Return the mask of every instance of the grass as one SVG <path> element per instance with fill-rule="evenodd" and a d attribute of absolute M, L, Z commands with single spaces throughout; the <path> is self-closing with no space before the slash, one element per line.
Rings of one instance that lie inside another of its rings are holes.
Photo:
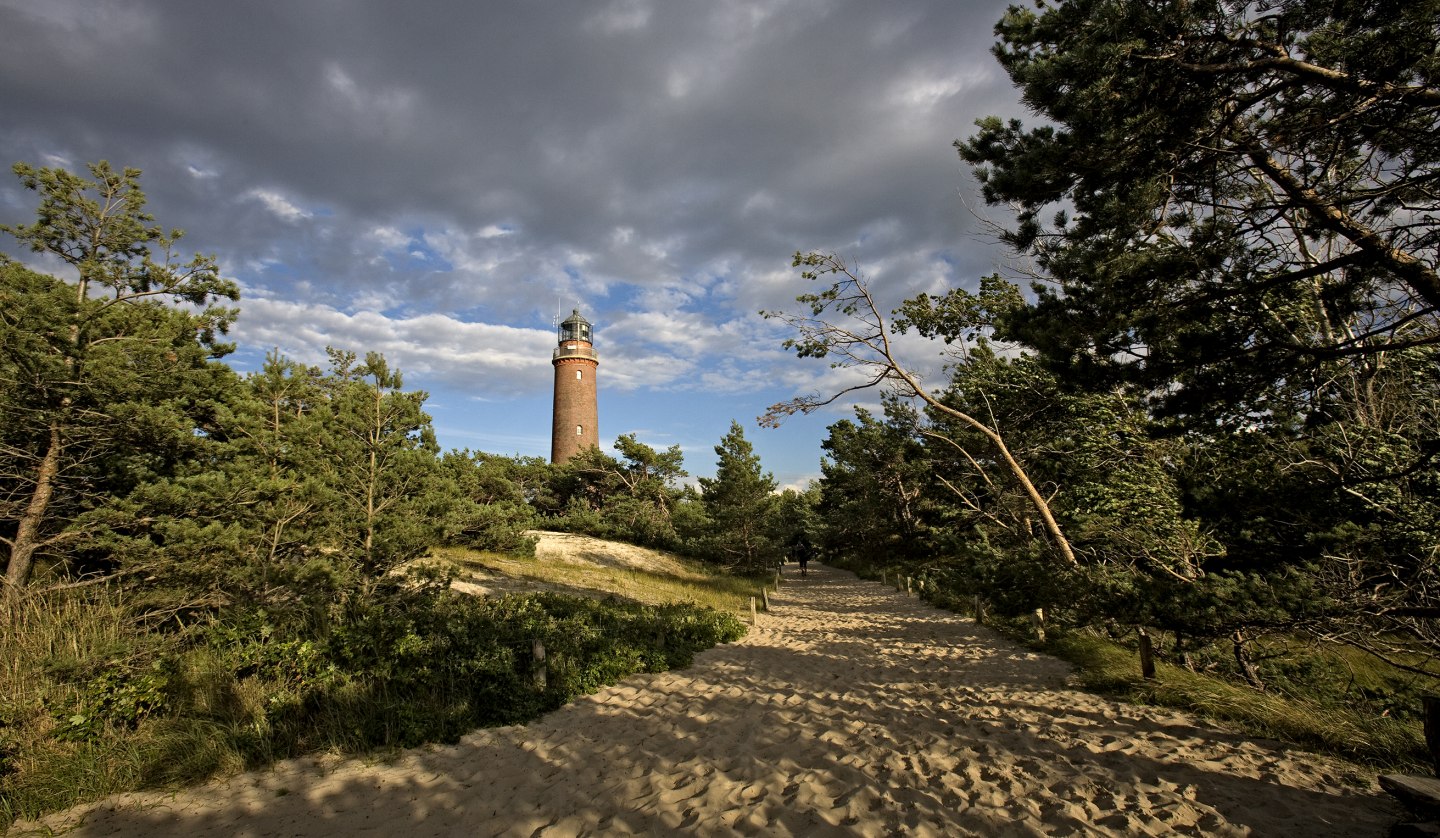
<path fill-rule="evenodd" d="M 1281 637 L 1257 642 L 1256 656 L 1263 675 L 1287 691 L 1327 696 L 1329 704 L 1339 703 L 1367 709 L 1377 715 L 1418 721 L 1422 719 L 1422 699 L 1440 686 L 1440 674 L 1434 674 L 1435 662 L 1431 656 L 1417 653 L 1395 655 L 1397 660 L 1422 672 L 1404 670 L 1352 646 L 1319 643 L 1308 639 Z"/>
<path fill-rule="evenodd" d="M 1269 637 L 1253 653 L 1268 689 L 1259 692 L 1227 672 L 1228 653 L 1223 649 L 1194 650 L 1193 657 L 1210 667 L 1194 671 L 1156 656 L 1156 678 L 1148 681 L 1140 675 L 1138 649 L 1093 632 L 1052 627 L 1050 641 L 1037 646 L 1028 621 L 991 617 L 986 624 L 1015 640 L 1072 663 L 1081 688 L 1130 702 L 1185 710 L 1222 723 L 1246 735 L 1277 740 L 1302 749 L 1337 757 L 1373 771 L 1426 774 L 1434 773 L 1419 716 L 1419 695 L 1436 687 L 1435 679 L 1406 672 L 1353 648 Z M 938 606 L 968 614 L 970 598 L 927 592 L 926 596 Z M 869 578 L 879 578 L 880 567 L 852 567 Z"/>
<path fill-rule="evenodd" d="M 632 673 L 687 665 L 692 653 L 743 633 L 742 619 L 760 581 L 724 575 L 692 561 L 663 562 L 654 570 L 521 559 L 467 550 L 441 550 L 437 559 L 503 576 L 518 595 L 484 600 L 415 591 L 361 604 L 365 613 L 336 620 L 323 636 L 273 622 L 262 610 L 248 618 L 162 632 L 142 630 L 124 591 L 100 588 L 27 596 L 9 613 L 0 612 L 0 834 L 20 818 L 31 818 L 127 790 L 181 786 L 307 752 L 385 750 L 433 741 L 448 741 L 482 725 L 520 722 Z M 548 686 L 535 684 L 528 669 L 532 638 L 542 638 L 550 653 Z"/>
<path fill-rule="evenodd" d="M 462 569 L 477 569 L 539 588 L 558 589 L 566 593 L 612 595 L 651 605 L 686 602 L 736 614 L 748 613 L 750 597 L 758 595 L 763 580 L 726 574 L 698 561 L 673 557 L 674 573 L 599 564 L 545 561 L 530 557 L 524 558 L 454 547 L 433 550 L 434 558 L 452 563 Z"/>
<path fill-rule="evenodd" d="M 1262 692 L 1214 675 L 1199 673 L 1162 661 L 1156 661 L 1156 679 L 1141 678 L 1136 651 L 1102 637 L 1078 632 L 1050 641 L 1043 650 L 1075 665 L 1081 685 L 1093 691 L 1141 704 L 1185 709 L 1227 723 L 1248 735 L 1279 740 L 1308 750 L 1329 754 L 1375 769 L 1429 774 L 1431 769 L 1420 723 L 1413 719 L 1383 715 L 1315 697 L 1272 691 Z M 1371 671 L 1378 662 L 1366 662 Z"/>
<path fill-rule="evenodd" d="M 32 780 L 22 802 L 5 786 L 0 794 L 0 825 L 8 825 L 21 811 L 57 808 L 77 796 L 98 797 L 134 786 L 133 755 L 122 742 L 65 741 L 60 735 L 62 720 L 78 718 L 86 706 L 83 688 L 67 675 L 106 660 L 123 662 L 156 650 L 137 646 L 135 636 L 127 630 L 131 622 L 124 596 L 107 590 L 59 595 L 24 597 L 0 614 L 4 624 L 0 637 L 0 766 L 0 781 L 20 773 Z"/>

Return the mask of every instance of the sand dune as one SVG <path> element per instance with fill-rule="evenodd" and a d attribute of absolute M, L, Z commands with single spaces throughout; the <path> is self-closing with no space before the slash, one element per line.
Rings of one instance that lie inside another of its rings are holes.
<path fill-rule="evenodd" d="M 288 761 L 275 768 L 174 794 L 129 794 L 52 818 L 45 824 L 83 836 L 222 835 L 271 836 L 332 834 L 562 836 L 643 834 L 866 835 L 1135 835 L 1380 836 L 1401 815 L 1380 792 L 1347 787 L 1341 766 L 1270 743 L 1250 741 L 1180 713 L 1120 704 L 1066 688 L 1066 665 L 1015 646 L 980 626 L 841 571 L 815 566 L 807 579 L 790 578 L 746 639 L 704 653 L 686 670 L 632 678 L 525 726 L 476 731 L 454 746 L 421 748 L 383 764 L 334 757 Z"/>

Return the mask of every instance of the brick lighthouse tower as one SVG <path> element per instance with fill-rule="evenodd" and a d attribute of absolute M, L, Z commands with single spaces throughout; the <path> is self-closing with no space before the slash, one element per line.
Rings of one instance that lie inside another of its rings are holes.
<path fill-rule="evenodd" d="M 553 352 L 552 361 L 555 372 L 551 462 L 560 464 L 584 449 L 599 446 L 596 373 L 598 359 L 592 344 L 592 325 L 576 310 L 559 325 L 558 346 Z"/>

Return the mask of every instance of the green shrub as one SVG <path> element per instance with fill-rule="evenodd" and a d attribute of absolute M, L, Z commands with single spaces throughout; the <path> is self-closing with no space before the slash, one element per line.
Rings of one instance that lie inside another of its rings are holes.
<path fill-rule="evenodd" d="M 1158 661 L 1156 680 L 1142 679 L 1135 651 L 1115 642 L 1088 633 L 1076 632 L 1052 640 L 1045 649 L 1078 666 L 1077 676 L 1085 687 L 1136 702 L 1189 710 L 1236 725 L 1249 734 L 1282 740 L 1308 749 L 1329 753 L 1369 765 L 1411 771 L 1428 764 L 1428 757 L 1418 723 L 1301 695 L 1258 691 L 1221 678 Z"/>
<path fill-rule="evenodd" d="M 11 631 L 3 649 L 9 655 L 0 711 L 0 825 L 116 792 L 149 786 L 182 784 L 316 750 L 351 752 L 452 741 L 478 726 L 520 723 L 634 673 L 688 665 L 697 651 L 742 636 L 745 628 L 734 615 L 686 604 L 660 606 L 548 594 L 481 599 L 387 577 L 362 596 L 353 590 L 325 616 L 302 619 L 258 610 L 224 612 L 205 625 L 170 635 L 147 634 L 128 612 L 119 594 L 92 592 L 93 603 L 63 597 L 32 607 L 17 626 L 31 642 L 23 647 Z M 548 676 L 543 689 L 536 680 L 531 646 L 537 638 L 547 649 Z"/>

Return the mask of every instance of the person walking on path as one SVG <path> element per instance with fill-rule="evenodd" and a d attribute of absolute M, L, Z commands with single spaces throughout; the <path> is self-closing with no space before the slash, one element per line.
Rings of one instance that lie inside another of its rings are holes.
<path fill-rule="evenodd" d="M 808 565 L 813 549 L 807 535 L 802 530 L 792 545 L 791 555 L 799 564 L 802 578 L 808 575 Z"/>
<path fill-rule="evenodd" d="M 393 760 L 334 756 L 299 758 L 187 791 L 143 791 L 54 816 L 46 826 L 76 838 L 227 838 L 232 835 L 397 835 L 419 838 L 477 835 L 554 838 L 581 834 L 827 836 L 898 834 L 913 836 L 1038 835 L 1301 835 L 1307 838 L 1381 838 L 1400 817 L 1381 791 L 1355 785 L 1334 763 L 1264 740 L 1251 740 L 1170 708 L 1127 705 L 1069 687 L 1070 665 L 1019 646 L 972 621 L 828 566 L 821 585 L 786 585 L 776 595 L 779 606 L 740 640 L 699 653 L 688 668 L 633 675 L 527 724 L 474 730 L 452 743 L 408 750 Z M 11 833 L 40 834 L 38 823 Z"/>

